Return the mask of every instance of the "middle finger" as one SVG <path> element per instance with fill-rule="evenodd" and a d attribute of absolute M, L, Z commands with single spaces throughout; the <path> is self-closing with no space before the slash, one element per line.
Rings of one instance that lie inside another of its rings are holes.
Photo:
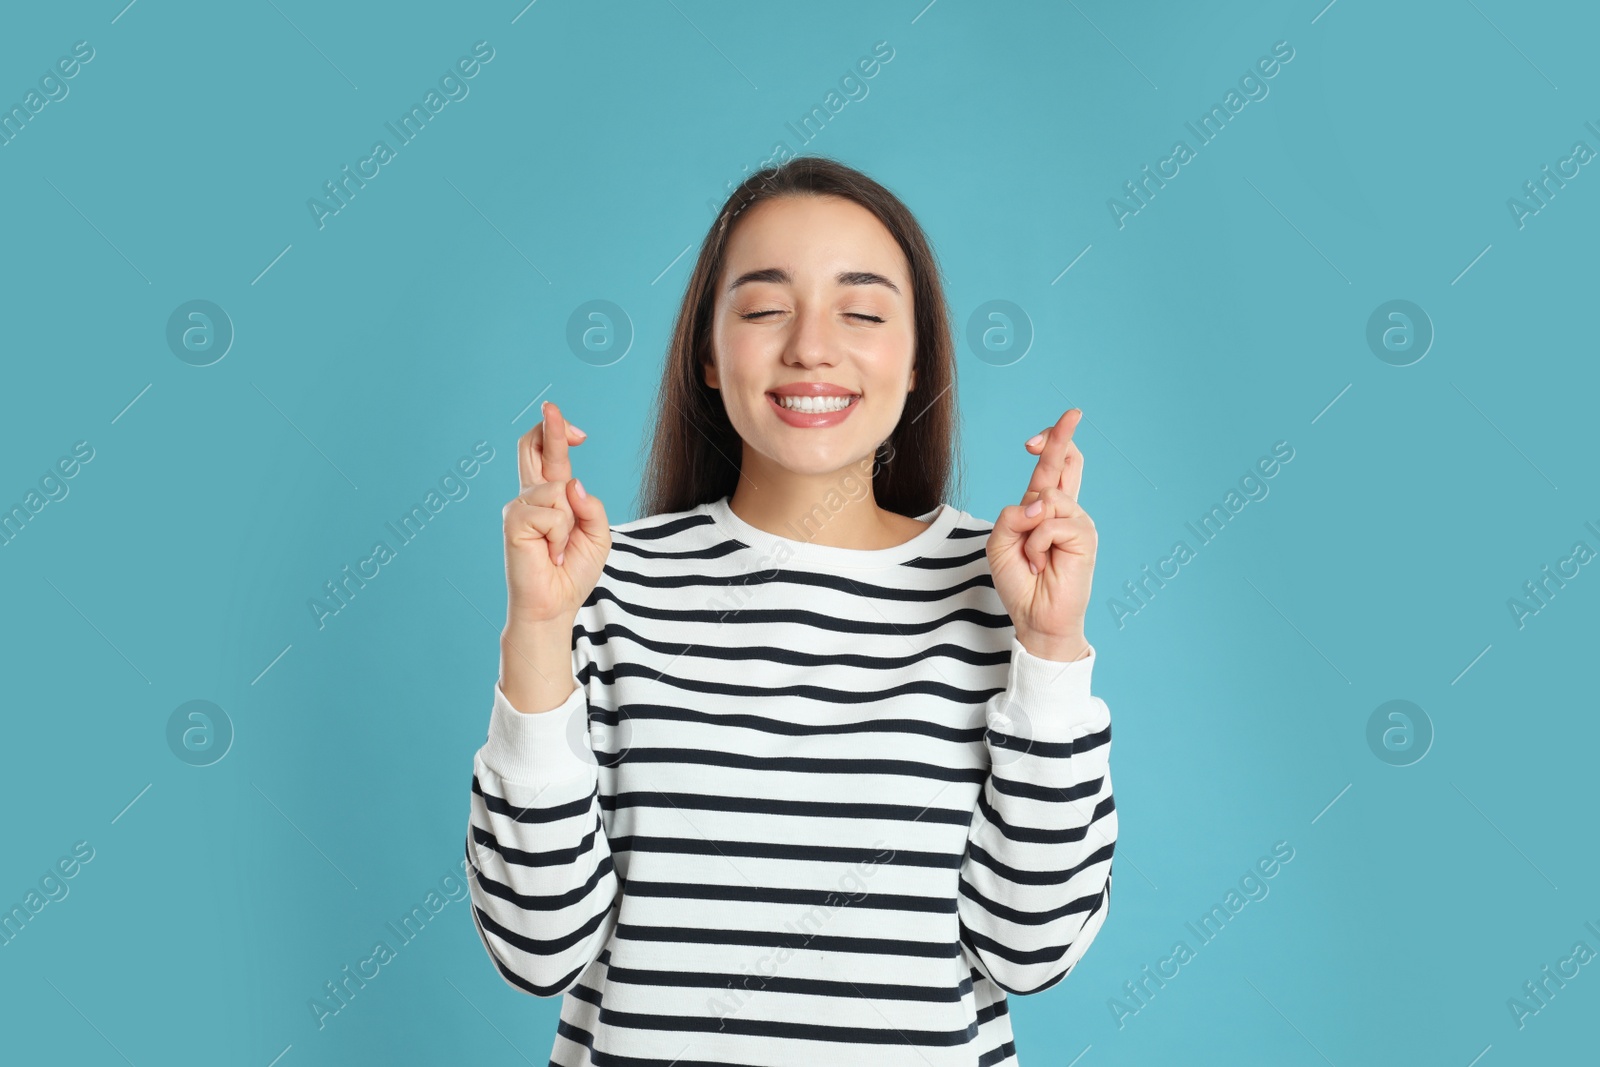
<path fill-rule="evenodd" d="M 1066 411 L 1048 432 L 1037 463 L 1021 503 L 1031 503 L 1030 494 L 1040 494 L 1045 490 L 1059 487 L 1073 433 L 1082 417 L 1082 410 L 1074 408 Z"/>

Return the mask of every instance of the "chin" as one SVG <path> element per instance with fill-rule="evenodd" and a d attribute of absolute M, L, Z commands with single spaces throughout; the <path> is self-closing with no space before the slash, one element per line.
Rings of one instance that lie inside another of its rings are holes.
<path fill-rule="evenodd" d="M 871 465 L 875 454 L 870 448 L 865 451 L 850 449 L 829 449 L 821 451 L 809 451 L 799 455 L 793 450 L 778 452 L 770 455 L 771 461 L 786 470 L 799 475 L 815 476 L 832 474 L 864 464 Z"/>

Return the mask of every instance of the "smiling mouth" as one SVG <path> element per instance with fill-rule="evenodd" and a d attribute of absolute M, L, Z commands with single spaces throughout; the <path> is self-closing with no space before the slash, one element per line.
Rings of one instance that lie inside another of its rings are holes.
<path fill-rule="evenodd" d="M 807 414 L 819 414 L 840 411 L 858 402 L 860 398 L 860 394 L 821 396 L 792 396 L 768 393 L 777 405 L 789 410 Z"/>

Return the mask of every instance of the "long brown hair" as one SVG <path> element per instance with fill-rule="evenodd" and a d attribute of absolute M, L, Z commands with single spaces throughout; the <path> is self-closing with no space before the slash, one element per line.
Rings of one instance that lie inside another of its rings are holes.
<path fill-rule="evenodd" d="M 916 380 L 898 425 L 876 453 L 871 485 L 877 505 L 912 518 L 935 509 L 959 483 L 953 331 L 937 259 L 919 223 L 899 198 L 870 177 L 835 160 L 819 156 L 798 156 L 750 175 L 726 200 L 704 239 L 678 311 L 655 404 L 655 428 L 641 494 L 641 516 L 682 511 L 731 495 L 738 481 L 743 442 L 729 420 L 719 392 L 704 384 L 702 365 L 712 362 L 711 325 L 716 285 L 738 215 L 763 201 L 788 196 L 835 196 L 853 201 L 873 213 L 897 241 L 909 265 L 914 315 Z"/>

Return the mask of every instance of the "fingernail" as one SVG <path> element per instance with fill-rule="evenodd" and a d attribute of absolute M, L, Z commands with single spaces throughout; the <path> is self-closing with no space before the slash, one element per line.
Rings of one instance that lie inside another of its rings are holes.
<path fill-rule="evenodd" d="M 553 562 L 558 566 L 562 564 L 564 559 L 564 552 L 555 556 Z"/>
<path fill-rule="evenodd" d="M 1026 445 L 1031 446 L 1035 446 L 1040 444 L 1044 441 L 1045 436 L 1042 432 L 1027 440 Z"/>
<path fill-rule="evenodd" d="M 1043 508 L 1042 498 L 1036 500 L 1025 508 L 1024 514 L 1029 517 L 1036 516 Z"/>
<path fill-rule="evenodd" d="M 1039 568 L 1034 562 L 1030 560 L 1029 565 L 1031 572 L 1036 575 L 1039 573 Z"/>
<path fill-rule="evenodd" d="M 587 436 L 586 432 L 576 425 L 569 422 L 568 425 L 581 437 L 585 437 Z"/>
<path fill-rule="evenodd" d="M 579 498 L 583 498 L 587 496 L 587 493 L 581 483 L 581 481 L 575 478 L 573 482 L 575 490 Z"/>

